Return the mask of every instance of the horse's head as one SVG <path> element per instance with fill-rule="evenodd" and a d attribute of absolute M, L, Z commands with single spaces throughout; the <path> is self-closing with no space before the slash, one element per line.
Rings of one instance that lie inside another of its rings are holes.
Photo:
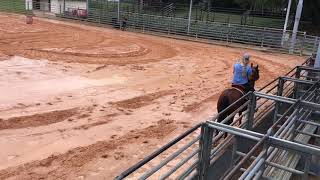
<path fill-rule="evenodd" d="M 250 81 L 256 81 L 260 78 L 259 73 L 259 65 L 253 66 L 253 63 L 251 63 L 252 73 L 250 77 L 249 78 Z"/>

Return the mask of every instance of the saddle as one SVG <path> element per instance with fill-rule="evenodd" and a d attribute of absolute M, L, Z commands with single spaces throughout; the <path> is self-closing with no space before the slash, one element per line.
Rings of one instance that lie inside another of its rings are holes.
<path fill-rule="evenodd" d="M 240 85 L 232 84 L 232 86 L 230 86 L 238 90 L 244 95 L 247 93 L 246 90 L 246 88 L 244 86 Z"/>

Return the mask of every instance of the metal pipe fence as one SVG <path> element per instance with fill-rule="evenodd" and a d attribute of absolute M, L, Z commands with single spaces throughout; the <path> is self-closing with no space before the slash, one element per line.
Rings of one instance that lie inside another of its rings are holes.
<path fill-rule="evenodd" d="M 316 127 L 320 127 L 320 120 L 317 121 L 311 118 L 313 113 L 320 110 L 320 95 L 318 89 L 320 85 L 320 81 L 307 80 L 302 75 L 312 72 L 317 72 L 320 70 L 305 66 L 298 66 L 284 76 L 278 78 L 261 89 L 265 92 L 259 92 L 249 93 L 245 96 L 254 96 L 257 98 L 250 98 L 251 101 L 257 101 L 252 108 L 253 103 L 248 102 L 243 105 L 249 107 L 245 113 L 246 119 L 242 124 L 237 125 L 235 120 L 231 125 L 223 124 L 229 118 L 237 113 L 242 107 L 238 109 L 220 123 L 215 122 L 219 114 L 207 121 L 202 125 L 199 139 L 190 140 L 182 146 L 184 148 L 197 141 L 199 149 L 197 148 L 184 159 L 175 165 L 173 169 L 169 169 L 160 179 L 169 178 L 179 178 L 177 179 L 196 178 L 201 179 L 237 177 L 243 179 L 275 178 L 288 179 L 294 175 L 304 179 L 311 175 L 320 176 L 311 171 L 311 158 L 316 157 L 320 158 L 320 144 L 309 144 L 310 137 L 319 138 L 320 136 L 316 131 Z M 254 131 L 263 121 L 271 120 L 266 118 L 271 112 L 274 118 L 272 125 L 263 133 Z M 168 158 L 163 160 L 156 166 L 145 174 L 149 175 L 152 172 L 160 171 L 163 165 L 178 155 L 174 153 Z M 176 176 L 171 174 L 174 172 L 186 162 L 198 154 L 198 157 Z M 218 176 L 212 172 L 216 171 L 212 168 L 225 165 L 228 164 L 222 175 Z M 262 106 L 258 106 L 266 102 L 269 102 L 268 110 L 263 112 L 259 111 Z M 242 149 L 243 144 L 250 143 L 248 151 Z M 223 157 L 228 162 L 221 162 L 221 159 L 225 153 L 231 158 Z M 303 163 L 303 169 L 297 167 L 299 162 Z M 288 108 L 274 110 L 288 104 Z M 224 133 L 229 135 L 222 140 Z M 277 87 L 276 93 L 271 92 Z M 251 128 L 247 124 L 254 124 Z M 175 152 L 184 151 L 183 148 Z M 309 64 L 307 60 L 303 65 Z M 280 106 L 275 106 L 278 102 Z M 146 179 L 143 175 L 141 179 Z"/>
<path fill-rule="evenodd" d="M 312 79 L 306 80 L 309 75 L 320 70 L 304 66 L 298 66 L 283 77 L 278 78 L 262 88 L 259 92 L 249 93 L 244 97 L 251 97 L 243 106 L 232 113 L 227 119 L 237 114 L 243 107 L 247 107 L 247 111 L 236 119 L 231 125 L 222 124 L 228 120 L 226 119 L 220 123 L 215 122 L 221 113 L 202 124 L 196 126 L 141 161 L 118 176 L 117 179 L 122 179 L 135 173 L 142 179 L 155 176 L 161 179 L 170 178 L 184 178 L 197 176 L 204 180 L 210 175 L 208 171 L 210 167 L 219 162 L 223 154 L 231 152 L 231 159 L 222 177 L 238 176 L 244 179 L 257 179 L 261 177 L 291 177 L 292 173 L 300 175 L 306 178 L 310 171 L 310 157 L 320 156 L 319 145 L 310 145 L 308 140 L 312 137 L 318 138 L 314 124 L 320 127 L 320 123 L 312 119 L 311 115 L 316 111 L 320 111 L 319 92 L 319 82 Z M 31 12 L 37 15 L 45 15 L 78 20 L 112 26 L 116 28 L 123 27 L 123 17 L 127 18 L 127 29 L 135 31 L 149 33 L 157 33 L 163 35 L 189 37 L 187 38 L 221 41 L 228 43 L 237 43 L 253 45 L 288 52 L 290 41 L 291 32 L 287 32 L 286 40 L 282 46 L 282 30 L 207 21 L 201 21 L 193 18 L 173 17 L 156 14 L 143 14 L 142 5 L 132 7 L 123 3 L 116 7 L 116 2 L 109 2 L 103 6 L 93 5 L 91 1 L 87 4 L 80 3 L 76 5 L 72 4 L 61 4 L 33 3 L 30 10 L 30 5 L 26 4 L 27 9 L 16 8 L 18 1 L 4 3 L 0 1 L 0 10 L 6 12 L 27 14 Z M 320 38 L 306 35 L 300 31 L 294 52 L 301 54 L 309 54 L 316 51 Z M 272 124 L 265 133 L 253 131 L 271 114 L 272 116 Z M 255 142 L 249 147 L 254 148 L 246 152 L 239 152 L 239 142 L 241 138 L 249 142 Z M 158 164 L 144 172 L 141 168 L 158 157 Z M 304 173 L 297 168 L 297 164 L 302 158 L 304 162 Z M 240 125 L 236 124 L 241 118 L 245 118 Z M 222 141 L 222 137 L 225 132 L 229 135 Z M 170 9 L 172 5 L 168 4 L 164 8 Z M 246 161 L 255 157 L 254 162 Z M 244 156 L 238 155 L 242 153 L 250 153 Z M 244 162 L 250 162 L 249 166 L 244 165 Z M 289 159 L 281 158 L 281 156 L 291 157 Z M 162 155 L 166 151 L 170 155 Z"/>
<path fill-rule="evenodd" d="M 179 5 L 170 3 L 168 4 L 139 4 L 135 2 L 125 1 L 116 2 L 114 1 L 73 1 L 53 1 L 50 3 L 38 3 L 30 1 L 16 0 L 2 0 L 0 3 L 0 11 L 27 14 L 32 13 L 37 16 L 53 17 L 58 18 L 70 19 L 110 26 L 115 28 L 145 33 L 149 33 L 178 38 L 189 39 L 201 41 L 214 42 L 219 41 L 226 44 L 236 43 L 261 47 L 265 49 L 280 51 L 288 53 L 290 46 L 292 31 L 287 31 L 283 37 L 283 30 L 274 28 L 257 26 L 254 24 L 243 24 L 232 21 L 218 21 L 218 16 L 211 18 L 210 13 L 221 13 L 223 10 L 208 10 L 209 14 L 205 14 L 198 4 L 194 4 L 190 9 L 189 4 Z M 307 35 L 305 32 L 298 32 L 297 39 L 293 52 L 299 54 L 304 54 L 309 55 L 316 52 L 320 39 L 319 37 Z M 223 14 L 222 17 L 232 18 L 237 12 L 231 12 L 228 14 Z M 262 24 L 271 24 L 266 19 Z M 198 18 L 199 14 L 208 19 Z M 172 10 L 174 15 L 169 15 Z M 272 23 L 275 20 L 269 19 Z"/>

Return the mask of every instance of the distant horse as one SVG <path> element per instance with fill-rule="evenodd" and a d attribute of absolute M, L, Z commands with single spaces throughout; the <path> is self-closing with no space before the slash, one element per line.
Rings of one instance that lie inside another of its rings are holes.
<path fill-rule="evenodd" d="M 316 56 L 316 54 L 312 54 L 312 56 L 310 56 L 307 60 L 306 66 L 313 67 L 314 67 L 317 54 Z M 311 71 L 312 72 L 307 72 L 306 77 L 307 75 L 306 80 L 315 80 L 316 75 L 315 73 Z M 303 88 L 306 90 L 311 87 L 307 85 Z"/>
<path fill-rule="evenodd" d="M 312 56 L 310 56 L 307 60 L 307 66 L 313 67 L 315 63 L 316 55 L 318 54 L 312 54 Z"/>
<path fill-rule="evenodd" d="M 240 85 L 236 85 L 223 91 L 218 100 L 217 107 L 218 113 L 222 112 L 222 111 L 235 102 L 247 93 L 244 87 Z M 248 100 L 244 99 L 235 104 L 231 107 L 225 112 L 219 115 L 218 119 L 218 123 L 222 121 L 236 110 Z M 254 91 L 255 81 L 259 80 L 259 67 L 258 65 L 254 67 L 253 68 L 253 64 L 251 64 L 252 72 L 251 76 L 249 77 L 250 91 Z M 225 123 L 230 125 L 233 121 L 234 117 L 233 117 Z M 241 115 L 244 110 L 245 112 L 246 108 L 245 106 L 244 108 L 239 111 L 239 115 Z M 240 123 L 241 125 L 241 121 L 240 119 Z"/>

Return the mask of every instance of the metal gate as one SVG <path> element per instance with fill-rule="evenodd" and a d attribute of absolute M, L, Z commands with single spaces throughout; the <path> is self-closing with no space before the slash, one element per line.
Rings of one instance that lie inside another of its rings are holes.
<path fill-rule="evenodd" d="M 217 117 L 223 112 L 201 124 L 195 126 L 143 160 L 119 175 L 115 179 L 122 179 L 129 177 L 136 179 L 219 179 L 283 179 L 298 178 L 303 179 L 320 178 L 320 80 L 318 76 L 320 70 L 309 66 L 309 59 L 300 66 L 297 66 L 285 75 L 274 80 L 256 92 L 250 92 L 240 99 L 248 98 L 249 100 L 220 123 L 216 122 Z M 240 116 L 236 117 L 231 126 L 223 123 L 238 113 L 245 105 L 248 109 Z M 228 137 L 223 138 L 226 132 Z"/>

